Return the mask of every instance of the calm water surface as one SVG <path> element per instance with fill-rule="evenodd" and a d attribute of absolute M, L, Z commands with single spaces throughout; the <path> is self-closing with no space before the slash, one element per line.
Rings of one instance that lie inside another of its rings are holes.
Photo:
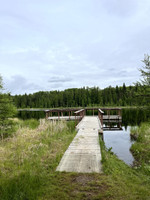
<path fill-rule="evenodd" d="M 133 143 L 130 138 L 130 126 L 128 126 L 125 130 L 125 127 L 121 127 L 124 129 L 121 131 L 104 131 L 104 136 L 103 134 L 105 144 L 108 149 L 111 148 L 113 149 L 111 151 L 117 155 L 119 159 L 123 160 L 126 164 L 131 165 L 133 164 L 134 159 L 130 151 L 130 148 Z"/>
<path fill-rule="evenodd" d="M 132 145 L 134 141 L 131 140 L 130 135 L 130 130 L 131 126 L 138 126 L 142 123 L 140 122 L 147 122 L 150 118 L 150 109 L 123 109 L 122 112 L 122 126 L 123 130 L 119 131 L 104 131 L 104 141 L 107 148 L 112 148 L 112 152 L 116 154 L 117 155 L 119 159 L 123 160 L 126 164 L 131 165 L 133 164 L 134 158 L 132 155 L 132 153 L 130 151 L 131 145 Z"/>

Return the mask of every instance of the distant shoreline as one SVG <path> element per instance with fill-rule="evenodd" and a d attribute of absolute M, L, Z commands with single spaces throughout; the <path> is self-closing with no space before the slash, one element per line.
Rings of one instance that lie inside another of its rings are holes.
<path fill-rule="evenodd" d="M 45 111 L 51 109 L 79 109 L 84 108 L 82 107 L 57 107 L 55 108 L 19 108 L 16 110 L 21 111 Z M 92 107 L 88 106 L 90 107 L 84 107 L 86 109 L 87 108 L 95 109 L 102 108 L 114 108 L 129 109 L 138 109 L 138 108 L 140 109 L 144 108 L 144 109 L 149 107 L 147 106 L 123 106 L 125 107 L 121 106 L 106 106 L 100 107 L 102 106 L 96 107 Z"/>

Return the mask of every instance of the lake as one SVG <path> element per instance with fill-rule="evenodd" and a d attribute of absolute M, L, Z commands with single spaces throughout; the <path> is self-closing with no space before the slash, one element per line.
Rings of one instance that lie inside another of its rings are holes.
<path fill-rule="evenodd" d="M 134 159 L 130 151 L 130 148 L 133 142 L 134 142 L 130 137 L 130 130 L 131 126 L 139 126 L 141 122 L 145 122 L 149 120 L 150 118 L 150 109 L 122 109 L 122 126 L 123 130 L 111 131 L 104 131 L 103 136 L 105 144 L 108 149 L 111 148 L 112 148 L 112 152 L 116 154 L 117 155 L 119 159 L 123 160 L 126 164 L 131 165 L 133 164 Z M 43 111 L 21 111 L 19 112 L 18 113 L 18 117 L 25 120 L 26 119 L 34 118 L 37 119 L 44 118 L 45 116 L 45 112 Z M 92 115 L 92 112 L 87 112 L 87 115 Z M 97 114 L 96 112 L 95 115 Z"/>
<path fill-rule="evenodd" d="M 126 164 L 131 165 L 133 164 L 134 158 L 132 155 L 131 151 L 130 153 L 130 148 L 134 141 L 131 139 L 130 134 L 130 130 L 131 126 L 139 126 L 141 122 L 145 122 L 149 120 L 150 118 L 150 109 L 122 109 L 122 126 L 123 130 L 111 131 L 104 131 L 103 136 L 105 144 L 108 149 L 111 148 L 112 152 L 116 154 L 117 155 L 119 159 L 123 160 Z"/>

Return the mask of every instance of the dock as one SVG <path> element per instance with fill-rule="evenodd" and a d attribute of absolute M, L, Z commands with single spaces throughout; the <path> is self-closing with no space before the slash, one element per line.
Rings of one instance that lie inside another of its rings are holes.
<path fill-rule="evenodd" d="M 57 171 L 73 172 L 84 173 L 91 173 L 93 172 L 100 173 L 102 172 L 101 159 L 101 153 L 99 139 L 99 131 L 101 131 L 102 127 L 101 123 L 98 117 L 94 116 L 84 116 L 83 118 L 77 126 L 77 134 L 72 142 L 69 146 L 62 158 L 56 170 Z"/>
<path fill-rule="evenodd" d="M 67 172 L 90 173 L 102 173 L 101 156 L 101 150 L 99 140 L 99 133 L 103 136 L 103 128 L 111 130 L 111 122 L 117 122 L 117 127 L 113 126 L 112 128 L 116 130 L 121 130 L 121 119 L 122 121 L 121 112 L 121 108 L 75 108 L 71 109 L 54 109 L 46 110 L 46 120 L 75 120 L 75 124 L 77 132 L 75 137 L 64 154 L 56 170 L 57 171 L 63 172 L 63 171 Z M 86 113 L 90 111 L 93 115 L 91 116 L 86 116 Z"/>

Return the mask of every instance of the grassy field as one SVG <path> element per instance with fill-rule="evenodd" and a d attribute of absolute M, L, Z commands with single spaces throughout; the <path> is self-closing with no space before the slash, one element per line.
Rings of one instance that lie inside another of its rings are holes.
<path fill-rule="evenodd" d="M 47 122 L 43 119 L 40 123 L 35 120 L 25 120 L 27 121 L 16 120 L 18 128 L 16 134 L 0 143 L 0 199 L 4 200 L 68 200 L 72 199 L 91 200 L 107 199 L 122 200 L 132 200 L 136 199 L 143 200 L 150 200 L 150 173 L 149 175 L 150 163 L 146 160 L 141 159 L 135 154 L 140 164 L 141 162 L 146 163 L 147 171 L 143 170 L 139 165 L 131 168 L 118 159 L 112 152 L 106 149 L 102 140 L 100 139 L 101 148 L 102 152 L 103 174 L 97 174 L 61 173 L 55 171 L 63 154 L 76 134 L 74 127 L 74 122 Z M 136 152 L 138 141 L 137 141 L 132 148 L 132 152 Z M 149 132 L 147 135 L 148 125 L 145 128 L 145 133 L 149 138 Z M 146 149 L 148 150 L 150 143 L 148 143 Z M 149 152 L 146 151 L 146 153 L 150 159 Z"/>

